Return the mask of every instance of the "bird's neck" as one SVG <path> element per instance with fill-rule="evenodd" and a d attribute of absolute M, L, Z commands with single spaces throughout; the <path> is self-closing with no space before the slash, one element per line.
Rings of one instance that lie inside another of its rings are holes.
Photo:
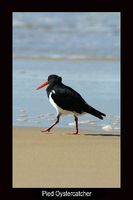
<path fill-rule="evenodd" d="M 60 86 L 64 84 L 60 83 L 55 83 L 57 84 L 52 84 L 48 85 L 47 89 L 46 89 L 47 91 L 48 97 L 51 91 L 52 93 L 52 90 L 56 90 L 57 87 L 62 87 Z"/>

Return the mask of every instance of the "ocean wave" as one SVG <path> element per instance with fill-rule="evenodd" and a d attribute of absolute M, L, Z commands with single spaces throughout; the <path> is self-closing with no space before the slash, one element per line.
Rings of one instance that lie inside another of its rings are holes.
<path fill-rule="evenodd" d="M 86 23 L 84 23 L 80 24 L 77 20 L 76 23 L 72 22 L 66 23 L 66 24 L 62 21 L 60 19 L 56 20 L 54 18 L 50 19 L 49 17 L 49 19 L 45 17 L 42 21 L 36 21 L 38 22 L 34 23 L 35 22 L 30 20 L 30 21 L 22 19 L 18 19 L 14 18 L 13 23 L 13 28 L 26 28 L 33 29 L 38 28 L 38 30 L 43 32 L 47 31 L 52 32 L 80 32 L 78 33 L 83 32 L 103 32 L 111 33 L 114 31 L 114 27 L 112 26 L 105 26 L 104 23 L 99 23 L 93 24 L 93 26 L 86 21 Z M 119 31 L 119 27 L 116 29 L 115 30 Z"/>
<path fill-rule="evenodd" d="M 49 56 L 33 55 L 27 55 L 29 56 L 23 55 L 18 55 L 14 54 L 13 57 L 13 59 L 20 60 L 18 59 L 23 60 L 33 60 L 31 59 L 38 60 L 50 60 L 65 61 L 88 61 L 86 60 L 91 61 L 107 61 L 105 60 L 110 61 L 119 61 L 120 59 L 119 57 L 115 56 L 94 56 L 94 57 L 92 56 L 88 57 L 90 56 L 78 55 L 66 55 L 68 56 L 54 54 Z"/>
<path fill-rule="evenodd" d="M 23 21 L 19 20 L 13 20 L 13 27 L 16 28 L 14 27 L 19 28 L 32 28 L 34 26 L 32 24 L 27 22 L 27 23 Z"/>

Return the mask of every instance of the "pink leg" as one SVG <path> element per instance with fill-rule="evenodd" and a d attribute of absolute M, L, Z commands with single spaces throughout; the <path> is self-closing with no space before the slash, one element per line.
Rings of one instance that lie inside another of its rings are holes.
<path fill-rule="evenodd" d="M 76 132 L 72 134 L 78 134 L 78 117 L 74 115 L 76 127 Z"/>
<path fill-rule="evenodd" d="M 56 121 L 48 128 L 46 129 L 42 129 L 41 132 L 50 132 L 50 131 L 59 121 L 59 119 L 61 115 L 59 114 L 58 113 Z"/>

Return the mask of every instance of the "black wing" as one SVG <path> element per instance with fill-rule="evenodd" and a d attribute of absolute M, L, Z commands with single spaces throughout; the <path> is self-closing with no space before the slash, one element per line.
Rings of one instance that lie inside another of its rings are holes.
<path fill-rule="evenodd" d="M 105 114 L 99 111 L 87 104 L 83 98 L 82 98 L 80 94 L 71 88 L 67 86 L 63 85 L 60 87 L 56 87 L 56 85 L 53 89 L 55 92 L 52 93 L 52 97 L 55 103 L 60 107 L 65 110 L 67 110 L 75 112 L 80 113 L 80 114 L 84 112 L 89 113 L 101 119 L 103 119 L 103 116 L 107 116 Z"/>
<path fill-rule="evenodd" d="M 79 113 L 81 114 L 83 111 L 83 106 L 86 102 L 85 101 L 78 92 L 77 92 L 71 88 L 67 86 L 63 85 L 60 87 L 56 87 L 56 86 L 52 89 L 56 92 L 54 93 L 52 93 L 52 97 L 55 103 L 60 107 L 65 110 L 67 110 Z"/>

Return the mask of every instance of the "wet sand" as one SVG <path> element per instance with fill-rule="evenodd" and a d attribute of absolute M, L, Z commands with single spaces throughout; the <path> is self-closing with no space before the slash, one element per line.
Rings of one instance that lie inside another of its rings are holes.
<path fill-rule="evenodd" d="M 109 136 L 98 134 L 100 135 L 95 135 L 94 132 L 86 131 L 80 131 L 80 135 L 72 135 L 73 129 L 58 129 L 56 128 L 51 131 L 52 134 L 41 133 L 39 128 L 13 128 L 13 188 L 43 188 L 50 187 L 52 188 L 57 187 L 64 188 L 62 187 L 70 188 L 74 187 L 89 188 L 120 188 L 120 136 Z"/>

